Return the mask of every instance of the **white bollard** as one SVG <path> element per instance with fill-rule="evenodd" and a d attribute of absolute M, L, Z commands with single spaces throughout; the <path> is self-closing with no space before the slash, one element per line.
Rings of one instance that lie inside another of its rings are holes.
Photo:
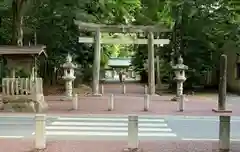
<path fill-rule="evenodd" d="M 101 84 L 101 93 L 103 96 L 104 92 L 104 86 L 105 85 Z"/>
<path fill-rule="evenodd" d="M 144 85 L 144 94 L 145 94 L 149 93 L 147 91 L 147 85 Z"/>
<path fill-rule="evenodd" d="M 144 95 L 144 111 L 148 111 L 149 110 L 150 98 L 149 94 L 145 94 L 147 95 Z"/>
<path fill-rule="evenodd" d="M 114 95 L 112 94 L 111 93 L 110 98 L 108 104 L 108 111 L 112 111 L 114 108 Z"/>
<path fill-rule="evenodd" d="M 179 101 L 179 111 L 183 112 L 184 110 L 184 95 L 180 95 L 178 99 L 179 99 L 178 103 Z"/>
<path fill-rule="evenodd" d="M 126 94 L 126 88 L 125 84 L 122 84 L 122 94 Z"/>
<path fill-rule="evenodd" d="M 139 140 L 138 137 L 138 116 L 128 116 L 128 148 L 131 149 L 138 149 Z"/>
<path fill-rule="evenodd" d="M 45 128 L 46 124 L 46 115 L 44 114 L 36 114 L 35 119 L 35 149 L 45 149 L 46 147 L 46 132 Z"/>
<path fill-rule="evenodd" d="M 230 127 L 231 129 L 230 124 L 231 116 L 219 116 L 219 150 L 222 151 L 229 151 L 230 149 Z"/>
<path fill-rule="evenodd" d="M 75 94 L 72 100 L 73 108 L 73 110 L 78 110 L 78 94 Z"/>

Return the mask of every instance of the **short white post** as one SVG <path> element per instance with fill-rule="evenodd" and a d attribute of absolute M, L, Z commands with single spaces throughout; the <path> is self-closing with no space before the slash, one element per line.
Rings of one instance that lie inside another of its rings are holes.
<path fill-rule="evenodd" d="M 114 94 L 111 94 L 110 97 L 108 104 L 108 111 L 112 111 L 114 108 Z"/>
<path fill-rule="evenodd" d="M 101 93 L 103 96 L 104 92 L 104 86 L 105 85 L 101 84 Z"/>
<path fill-rule="evenodd" d="M 124 83 L 122 85 L 122 94 L 126 94 L 126 87 Z"/>
<path fill-rule="evenodd" d="M 144 85 L 144 94 L 145 94 L 149 93 L 147 91 L 147 85 Z"/>
<path fill-rule="evenodd" d="M 178 103 L 179 101 L 179 111 L 183 112 L 184 110 L 184 95 L 180 95 L 178 99 L 179 99 Z"/>
<path fill-rule="evenodd" d="M 75 94 L 72 100 L 73 110 L 78 110 L 78 94 Z"/>
<path fill-rule="evenodd" d="M 138 149 L 139 140 L 138 137 L 138 116 L 132 115 L 130 116 L 128 116 L 128 148 L 131 149 Z"/>
<path fill-rule="evenodd" d="M 44 114 L 36 114 L 35 119 L 35 149 L 45 149 L 46 147 L 46 132 L 45 128 L 46 124 L 46 115 Z"/>
<path fill-rule="evenodd" d="M 150 98 L 149 94 L 145 94 L 147 95 L 144 95 L 144 111 L 148 111 L 149 110 Z"/>
<path fill-rule="evenodd" d="M 230 124 L 231 116 L 219 116 L 219 150 L 222 151 L 229 151 L 230 149 L 230 127 L 231 129 Z"/>

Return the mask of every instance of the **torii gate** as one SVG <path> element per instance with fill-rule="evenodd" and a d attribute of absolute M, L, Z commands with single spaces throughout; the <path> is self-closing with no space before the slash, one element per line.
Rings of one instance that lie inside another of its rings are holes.
<path fill-rule="evenodd" d="M 94 96 L 99 96 L 99 82 L 100 70 L 101 44 L 147 44 L 148 46 L 148 70 L 149 68 L 148 77 L 148 93 L 151 95 L 155 94 L 155 79 L 154 58 L 154 45 L 157 44 L 162 46 L 166 44 L 169 44 L 170 40 L 168 39 L 154 39 L 154 35 L 153 32 L 169 32 L 170 30 L 165 28 L 161 25 L 149 26 L 141 26 L 119 25 L 107 25 L 101 24 L 87 23 L 75 20 L 75 24 L 78 25 L 80 30 L 94 31 L 95 33 L 95 38 L 89 37 L 79 37 L 79 42 L 82 43 L 94 43 L 95 45 L 94 55 L 93 72 L 93 83 L 92 88 L 93 92 L 92 92 Z M 148 32 L 148 39 L 139 39 L 123 38 L 125 39 L 119 38 L 107 38 L 101 39 L 101 32 L 127 33 Z"/>

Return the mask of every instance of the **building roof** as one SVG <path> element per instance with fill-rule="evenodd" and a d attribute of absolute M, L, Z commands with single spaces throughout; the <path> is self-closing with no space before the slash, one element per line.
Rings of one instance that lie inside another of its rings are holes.
<path fill-rule="evenodd" d="M 17 46 L 12 46 L 8 45 L 4 46 L 3 45 L 1 46 L 0 44 L 0 55 L 21 55 L 19 54 L 24 55 L 41 55 L 43 53 L 46 57 L 47 55 L 44 49 L 47 47 L 43 46 L 21 46 L 23 47 Z"/>
<path fill-rule="evenodd" d="M 131 58 L 110 58 L 108 62 L 108 66 L 130 66 L 131 64 Z"/>

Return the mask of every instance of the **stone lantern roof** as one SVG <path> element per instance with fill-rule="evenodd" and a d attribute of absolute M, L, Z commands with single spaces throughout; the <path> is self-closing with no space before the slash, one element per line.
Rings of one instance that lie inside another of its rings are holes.
<path fill-rule="evenodd" d="M 74 64 L 72 63 L 65 63 L 61 66 L 65 69 L 74 69 L 78 67 Z"/>
<path fill-rule="evenodd" d="M 183 62 L 183 58 L 180 56 L 178 59 L 178 63 L 175 65 L 171 67 L 175 70 L 188 70 L 188 66 L 184 65 Z"/>
<path fill-rule="evenodd" d="M 61 66 L 65 69 L 73 69 L 78 67 L 76 65 L 72 63 L 72 57 L 69 53 L 68 56 L 66 58 L 66 63 L 65 63 Z"/>

